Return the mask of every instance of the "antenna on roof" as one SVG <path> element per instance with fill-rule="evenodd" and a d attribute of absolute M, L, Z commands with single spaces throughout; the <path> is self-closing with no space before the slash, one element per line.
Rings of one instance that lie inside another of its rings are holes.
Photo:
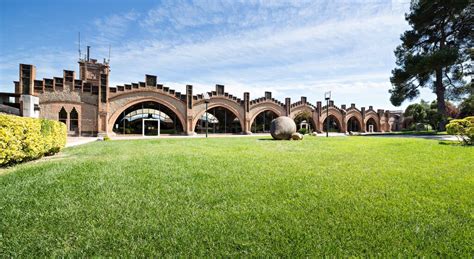
<path fill-rule="evenodd" d="M 79 59 L 81 59 L 81 52 L 80 37 L 80 32 L 78 32 L 78 47 Z"/>
<path fill-rule="evenodd" d="M 110 65 L 110 61 L 111 49 L 111 44 L 109 44 L 108 60 L 107 64 L 108 62 Z"/>

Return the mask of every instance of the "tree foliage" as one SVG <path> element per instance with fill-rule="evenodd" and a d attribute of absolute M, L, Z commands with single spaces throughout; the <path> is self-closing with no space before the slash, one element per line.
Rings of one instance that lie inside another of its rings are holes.
<path fill-rule="evenodd" d="M 466 91 L 468 92 L 468 96 L 460 103 L 459 107 L 460 117 L 474 116 L 474 85 L 472 80 L 471 83 L 466 86 Z"/>
<path fill-rule="evenodd" d="M 473 116 L 474 116 L 474 95 L 470 95 L 469 97 L 463 100 L 459 106 L 460 117 Z"/>
<path fill-rule="evenodd" d="M 445 102 L 446 108 L 446 114 L 448 117 L 448 119 L 458 118 L 459 114 L 459 109 L 455 104 L 451 102 L 446 100 Z M 430 105 L 429 108 L 431 110 L 435 112 L 436 112 L 437 108 L 437 101 L 435 100 L 433 100 Z"/>
<path fill-rule="evenodd" d="M 405 109 L 404 116 L 412 118 L 414 123 L 428 123 L 432 128 L 436 128 L 442 119 L 441 115 L 437 111 L 437 101 L 435 100 L 430 103 L 423 100 L 421 100 L 420 103 L 415 103 L 410 105 Z M 452 103 L 446 100 L 446 105 L 447 115 L 449 119 L 458 118 L 459 114 L 459 109 Z"/>
<path fill-rule="evenodd" d="M 407 107 L 404 114 L 407 117 L 412 117 L 414 123 L 422 123 L 426 122 L 427 116 L 427 107 L 422 104 L 414 103 L 416 104 L 412 104 Z"/>
<path fill-rule="evenodd" d="M 472 38 L 470 34 L 472 29 L 473 16 L 472 12 L 473 7 L 469 0 L 412 0 L 410 11 L 405 17 L 411 28 L 401 36 L 402 44 L 396 48 L 395 52 L 397 68 L 393 69 L 391 79 L 392 87 L 389 91 L 391 95 L 390 100 L 393 105 L 400 106 L 404 100 L 412 100 L 419 96 L 419 87 L 430 87 L 437 96 L 437 111 L 443 119 L 447 117 L 446 105 L 445 100 L 458 98 L 466 93 L 466 83 L 464 79 L 470 72 L 470 54 L 472 50 Z M 444 127 L 443 122 L 439 126 Z"/>

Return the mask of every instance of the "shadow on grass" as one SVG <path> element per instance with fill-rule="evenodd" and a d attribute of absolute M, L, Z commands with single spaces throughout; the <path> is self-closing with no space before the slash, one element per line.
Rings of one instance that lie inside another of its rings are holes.
<path fill-rule="evenodd" d="M 446 140 L 441 140 L 443 141 L 439 141 L 440 146 L 441 145 L 456 146 L 460 146 L 470 148 L 474 147 L 474 145 L 467 145 L 462 143 L 458 141 Z"/>
<path fill-rule="evenodd" d="M 57 152 L 59 153 L 51 154 L 45 154 L 44 156 L 33 158 L 25 158 L 24 160 L 20 161 L 12 161 L 6 164 L 2 165 L 0 165 L 0 176 L 4 173 L 9 169 L 13 169 L 17 166 L 20 165 L 38 163 L 48 161 L 53 161 L 62 160 L 70 157 L 70 155 L 66 155 L 66 154 L 62 152 Z"/>

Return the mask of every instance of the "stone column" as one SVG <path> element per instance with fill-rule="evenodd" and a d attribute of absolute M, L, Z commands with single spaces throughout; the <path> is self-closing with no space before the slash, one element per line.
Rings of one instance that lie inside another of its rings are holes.
<path fill-rule="evenodd" d="M 193 127 L 193 86 L 191 85 L 186 85 L 186 108 L 185 121 L 186 125 L 183 125 L 183 129 L 185 130 L 185 134 L 188 135 L 194 135 L 195 133 Z"/>
<path fill-rule="evenodd" d="M 317 101 L 316 116 L 316 121 L 315 119 L 316 127 L 316 131 L 319 133 L 321 133 L 323 128 L 322 128 L 320 120 L 321 120 L 322 105 L 321 101 Z"/>
<path fill-rule="evenodd" d="M 385 122 L 386 126 L 385 131 L 387 132 L 391 132 L 392 130 L 389 120 L 390 120 L 390 113 L 387 109 L 384 113 L 384 115 L 386 123 Z"/>
<path fill-rule="evenodd" d="M 346 106 L 347 105 L 343 104 L 341 105 L 342 121 L 341 123 L 343 128 L 342 127 L 342 132 L 345 133 L 349 132 L 347 131 L 346 114 Z"/>
<path fill-rule="evenodd" d="M 272 99 L 272 92 L 266 91 L 265 94 L 265 99 L 270 100 Z"/>
<path fill-rule="evenodd" d="M 362 118 L 361 125 L 362 123 L 361 127 L 362 127 L 361 131 L 363 132 L 367 132 L 365 121 L 365 107 L 361 107 L 361 116 Z"/>
<path fill-rule="evenodd" d="M 386 122 L 388 123 L 384 116 L 384 110 L 382 109 L 378 109 L 377 112 L 379 118 L 378 125 L 379 123 L 379 127 L 378 131 L 381 132 L 385 132 L 386 130 Z"/>
<path fill-rule="evenodd" d="M 341 132 L 343 133 L 347 133 L 346 117 L 346 113 L 345 110 L 343 110 L 341 111 L 342 115 L 341 118 L 342 116 L 341 127 L 342 127 Z"/>
<path fill-rule="evenodd" d="M 286 114 L 285 114 L 286 116 L 290 116 L 291 110 L 291 99 L 289 98 L 285 98 L 285 108 Z"/>
<path fill-rule="evenodd" d="M 249 92 L 244 92 L 244 103 L 243 101 L 244 109 L 244 124 L 243 122 L 244 127 L 242 130 L 244 134 L 250 135 L 252 134 L 251 129 L 251 125 L 249 113 L 250 103 L 250 96 Z M 267 91 L 266 94 L 267 96 Z M 271 97 L 271 92 L 270 95 Z"/>

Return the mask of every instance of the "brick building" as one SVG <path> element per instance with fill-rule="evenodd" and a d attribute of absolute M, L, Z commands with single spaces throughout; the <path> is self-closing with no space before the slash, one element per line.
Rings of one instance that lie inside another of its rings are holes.
<path fill-rule="evenodd" d="M 215 89 L 205 94 L 193 94 L 193 85 L 186 85 L 183 93 L 158 83 L 157 75 L 145 75 L 143 82 L 126 84 L 113 87 L 109 86 L 109 65 L 105 60 L 102 64 L 88 57 L 79 61 L 79 75 L 74 71 L 64 70 L 62 77 L 36 79 L 36 69 L 34 65 L 19 64 L 19 80 L 15 82 L 15 93 L 0 93 L 0 111 L 14 113 L 23 116 L 46 118 L 62 121 L 66 124 L 70 135 L 127 134 L 155 135 L 160 134 L 184 134 L 188 135 L 205 132 L 207 119 L 207 128 L 210 133 L 223 133 L 246 134 L 269 131 L 271 120 L 279 116 L 288 116 L 294 119 L 298 126 L 307 125 L 311 131 L 326 132 L 326 119 L 329 119 L 329 131 L 346 132 L 383 132 L 399 130 L 403 127 L 403 114 L 399 111 L 374 110 L 373 106 L 357 108 L 355 104 L 336 106 L 332 100 L 326 105 L 319 101 L 314 105 L 308 102 L 306 96 L 292 103 L 290 98 L 285 98 L 284 103 L 274 99 L 271 92 L 266 92 L 263 97 L 252 99 L 247 91 L 241 99 L 226 92 L 224 85 L 216 85 Z"/>

